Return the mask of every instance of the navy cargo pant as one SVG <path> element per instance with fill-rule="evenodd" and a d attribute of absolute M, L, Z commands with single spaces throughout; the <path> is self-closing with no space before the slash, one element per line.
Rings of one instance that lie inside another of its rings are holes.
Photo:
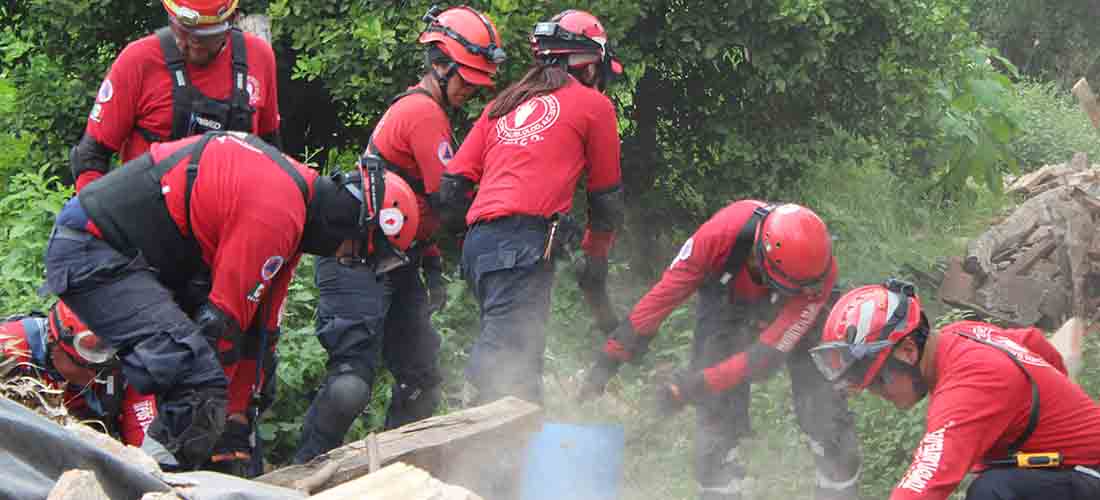
<path fill-rule="evenodd" d="M 812 342 L 802 342 L 788 357 L 786 362 L 792 385 L 794 408 L 800 428 L 808 436 L 817 471 L 816 499 L 856 499 L 861 460 L 853 418 L 848 409 L 846 395 L 834 389 L 817 371 L 807 350 Z M 721 397 L 708 399 L 696 407 L 695 475 L 699 484 L 701 500 L 740 500 L 745 471 L 744 463 L 739 455 L 739 443 L 750 431 L 750 384 L 746 383 L 724 393 Z M 692 370 L 701 370 L 746 349 L 757 340 L 760 329 L 758 322 L 770 314 L 767 305 L 752 304 L 734 305 L 729 302 L 727 290 L 723 287 L 703 287 L 699 292 L 693 350 Z M 824 317 L 820 319 L 808 338 L 816 336 Z"/>
<path fill-rule="evenodd" d="M 967 491 L 966 500 L 1075 500 L 1100 499 L 1100 472 L 1093 468 L 1031 469 L 1023 469 L 1011 467 L 991 469 L 981 473 L 971 484 Z"/>
<path fill-rule="evenodd" d="M 126 380 L 140 392 L 158 394 L 158 415 L 146 433 L 171 452 L 182 468 L 195 468 L 206 461 L 225 424 L 227 381 L 214 350 L 185 313 L 176 303 L 173 293 L 160 282 L 158 271 L 148 265 L 142 256 L 128 257 L 93 235 L 58 223 L 52 232 L 45 255 L 47 275 L 46 289 L 57 295 L 103 340 L 117 348 Z"/>
<path fill-rule="evenodd" d="M 546 219 L 523 216 L 511 216 L 491 221 L 479 223 L 470 228 L 464 240 L 462 262 L 463 273 L 480 307 L 481 332 L 474 344 L 465 371 L 466 378 L 477 391 L 473 404 L 487 403 L 508 395 L 542 404 L 542 376 L 545 345 L 545 327 L 548 321 L 554 269 L 549 262 L 542 260 L 548 227 Z"/>
<path fill-rule="evenodd" d="M 427 292 L 420 276 L 420 256 L 413 251 L 411 263 L 379 276 L 368 269 L 343 266 L 333 257 L 316 258 L 315 280 L 319 291 L 317 314 L 317 337 L 329 355 L 327 378 L 307 413 L 301 442 L 294 458 L 294 463 L 303 463 L 342 444 L 346 432 L 370 402 L 374 379 L 383 362 L 395 380 L 385 426 L 390 429 L 431 416 L 440 398 L 441 377 L 438 365 L 440 337 L 431 325 Z"/>

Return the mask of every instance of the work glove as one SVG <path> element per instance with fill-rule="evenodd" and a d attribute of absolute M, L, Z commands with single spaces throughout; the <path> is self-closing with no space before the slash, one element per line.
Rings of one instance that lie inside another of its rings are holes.
<path fill-rule="evenodd" d="M 214 448 L 210 461 L 204 469 L 210 470 L 239 477 L 246 477 L 247 467 L 251 460 L 251 439 L 252 431 L 251 426 L 233 419 L 229 419 L 226 424 L 225 430 Z"/>
<path fill-rule="evenodd" d="M 620 361 L 610 358 L 601 352 L 598 356 L 597 360 L 593 365 L 586 373 L 585 378 L 577 397 L 577 401 L 581 403 L 587 402 L 596 399 L 604 393 L 606 386 L 610 379 L 616 375 L 622 363 Z"/>
<path fill-rule="evenodd" d="M 429 311 L 432 313 L 443 310 L 447 302 L 447 292 L 446 283 L 443 277 L 443 265 L 441 256 L 427 256 L 422 258 L 421 263 L 421 267 L 424 273 L 426 285 L 428 289 L 429 299 Z"/>
<path fill-rule="evenodd" d="M 607 290 L 608 261 L 606 257 L 585 256 L 582 264 L 577 271 L 577 283 L 592 314 L 598 329 L 605 334 L 611 334 L 618 325 L 619 321 L 610 300 Z"/>
<path fill-rule="evenodd" d="M 696 404 L 707 396 L 707 387 L 705 378 L 702 371 L 682 372 L 673 376 L 671 380 L 661 383 L 656 389 L 656 408 L 659 415 L 665 417 L 674 415 L 683 409 L 688 404 Z"/>
<path fill-rule="evenodd" d="M 577 282 L 580 289 L 585 290 L 596 290 L 605 288 L 609 266 L 607 257 L 600 257 L 585 255 L 581 264 L 576 273 Z"/>

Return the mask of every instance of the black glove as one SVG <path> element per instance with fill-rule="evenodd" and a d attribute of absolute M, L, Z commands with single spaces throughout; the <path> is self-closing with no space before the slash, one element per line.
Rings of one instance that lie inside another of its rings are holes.
<path fill-rule="evenodd" d="M 195 315 L 195 322 L 213 350 L 223 357 L 227 354 L 219 352 L 219 339 L 228 339 L 234 345 L 234 349 L 239 349 L 239 340 L 241 336 L 241 331 L 235 320 L 211 302 L 204 302 L 198 309 Z"/>
<path fill-rule="evenodd" d="M 447 294 L 446 283 L 443 278 L 443 268 L 442 257 L 438 256 L 422 257 L 421 263 L 421 267 L 424 272 L 425 280 L 429 295 L 429 311 L 433 313 L 441 310 L 446 306 L 447 300 Z"/>
<path fill-rule="evenodd" d="M 251 440 L 252 430 L 250 425 L 231 419 L 226 422 L 225 430 L 213 450 L 210 461 L 204 469 L 210 470 L 240 477 L 246 477 L 247 466 L 251 460 L 251 453 L 252 449 Z"/>
<path fill-rule="evenodd" d="M 601 352 L 593 366 L 587 371 L 585 379 L 577 397 L 578 402 L 586 402 L 597 398 L 603 394 L 607 384 L 611 378 L 615 376 L 622 363 L 609 357 Z"/>
<path fill-rule="evenodd" d="M 577 271 L 576 277 L 579 288 L 583 290 L 596 290 L 605 288 L 608 274 L 608 259 L 605 257 L 600 257 L 585 255 L 582 263 L 580 267 Z"/>
<path fill-rule="evenodd" d="M 670 381 L 660 384 L 656 389 L 656 403 L 657 413 L 662 416 L 672 416 L 680 411 L 688 404 L 695 404 L 707 396 L 707 390 L 706 381 L 702 371 L 676 374 Z"/>
<path fill-rule="evenodd" d="M 647 353 L 652 337 L 640 335 L 635 331 L 628 317 L 621 322 L 610 334 L 603 349 L 603 353 L 606 357 L 623 362 L 636 362 Z"/>

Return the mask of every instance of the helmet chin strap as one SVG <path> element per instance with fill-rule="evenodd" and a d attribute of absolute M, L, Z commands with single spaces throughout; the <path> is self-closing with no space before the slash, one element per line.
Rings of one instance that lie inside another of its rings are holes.
<path fill-rule="evenodd" d="M 436 68 L 435 63 L 431 59 L 429 54 L 425 52 L 425 56 L 429 68 L 431 69 L 432 75 L 435 79 L 441 95 L 442 103 L 445 109 L 452 109 L 448 94 L 448 87 L 450 78 L 458 72 L 458 63 L 449 60 L 447 69 L 444 73 L 440 73 Z"/>

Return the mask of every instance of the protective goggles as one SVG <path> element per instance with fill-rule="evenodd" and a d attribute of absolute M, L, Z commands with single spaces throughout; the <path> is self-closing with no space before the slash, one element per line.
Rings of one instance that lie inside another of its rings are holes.
<path fill-rule="evenodd" d="M 216 25 L 190 26 L 181 23 L 172 18 L 171 24 L 178 36 L 186 38 L 197 43 L 205 45 L 220 44 L 226 39 L 230 25 L 227 21 Z"/>
<path fill-rule="evenodd" d="M 490 41 L 488 45 L 484 46 L 477 45 L 452 29 L 438 22 L 437 16 L 444 11 L 440 7 L 433 5 L 421 19 L 428 24 L 424 31 L 442 33 L 456 41 L 472 54 L 480 56 L 492 64 L 503 64 L 507 59 L 506 53 L 497 43 L 492 26 L 484 16 L 472 9 L 467 9 L 475 13 L 484 26 L 489 36 Z"/>
<path fill-rule="evenodd" d="M 830 342 L 810 349 L 810 355 L 818 369 L 827 380 L 832 383 L 843 381 L 853 385 L 861 385 L 865 379 L 868 371 L 881 353 L 892 348 L 896 344 L 892 341 L 884 340 L 875 342 L 854 344 L 843 342 Z"/>

